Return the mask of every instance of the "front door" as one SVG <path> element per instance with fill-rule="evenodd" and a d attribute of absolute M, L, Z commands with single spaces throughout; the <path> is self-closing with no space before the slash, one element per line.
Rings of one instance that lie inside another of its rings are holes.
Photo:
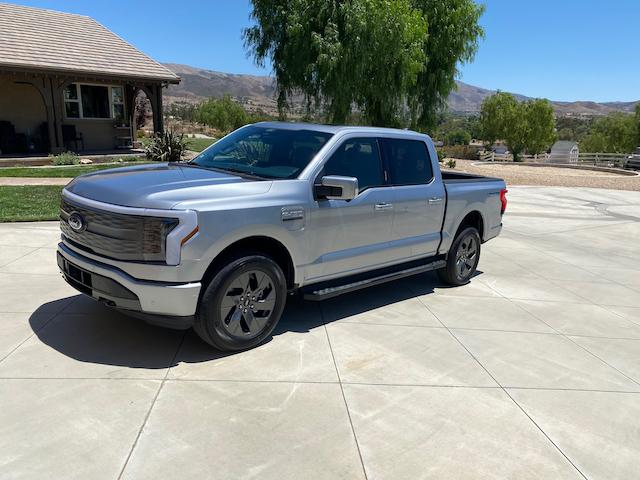
<path fill-rule="evenodd" d="M 338 175 L 358 178 L 359 194 L 351 201 L 318 199 L 312 207 L 308 232 L 309 251 L 317 253 L 317 257 L 307 266 L 306 277 L 308 281 L 318 281 L 351 274 L 381 266 L 394 260 L 394 253 L 391 249 L 392 227 L 394 212 L 394 190 L 385 185 L 384 176 L 378 142 L 375 138 L 347 138 L 328 159 L 316 182 L 324 175 Z"/>

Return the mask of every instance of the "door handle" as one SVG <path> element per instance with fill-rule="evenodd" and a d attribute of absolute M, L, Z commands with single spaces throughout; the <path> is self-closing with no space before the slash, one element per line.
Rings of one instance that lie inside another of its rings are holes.
<path fill-rule="evenodd" d="M 393 204 L 388 204 L 390 203 L 382 202 L 384 203 L 379 203 L 375 205 L 375 210 L 378 211 L 382 211 L 386 210 L 393 209 Z"/>
<path fill-rule="evenodd" d="M 430 205 L 434 205 L 442 203 L 443 199 L 439 197 L 433 197 L 427 200 Z"/>

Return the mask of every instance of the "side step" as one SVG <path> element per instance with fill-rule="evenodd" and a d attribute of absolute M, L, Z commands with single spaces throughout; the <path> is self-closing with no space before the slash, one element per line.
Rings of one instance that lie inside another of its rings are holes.
<path fill-rule="evenodd" d="M 306 291 L 303 298 L 307 300 L 318 301 L 328 299 L 344 294 L 406 277 L 442 268 L 446 266 L 446 260 L 437 260 L 430 263 L 420 265 L 409 268 L 355 281 L 349 283 L 321 288 L 314 290 Z M 314 287 L 310 286 L 311 290 Z"/>

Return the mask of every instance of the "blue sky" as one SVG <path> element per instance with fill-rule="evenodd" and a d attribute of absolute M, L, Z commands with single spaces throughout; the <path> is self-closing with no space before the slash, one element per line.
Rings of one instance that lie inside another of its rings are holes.
<path fill-rule="evenodd" d="M 638 20 L 640 16 L 640 0 L 485 0 L 486 12 L 481 21 L 487 32 L 473 63 L 463 66 L 461 80 L 480 87 L 505 90 L 534 97 L 542 97 L 558 100 L 631 101 L 640 99 L 640 37 L 638 33 Z M 241 29 L 249 25 L 249 0 L 208 1 L 122 0 L 97 1 L 59 0 L 26 0 L 12 2 L 91 16 L 148 54 L 160 61 L 186 64 L 225 72 L 263 74 L 269 71 L 258 69 L 246 55 L 241 37 Z"/>

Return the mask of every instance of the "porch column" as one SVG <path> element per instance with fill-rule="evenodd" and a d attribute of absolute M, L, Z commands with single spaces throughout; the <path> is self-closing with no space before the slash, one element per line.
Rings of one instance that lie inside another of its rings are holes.
<path fill-rule="evenodd" d="M 153 107 L 154 119 L 154 133 L 164 133 L 163 114 L 162 84 L 158 84 L 153 86 L 153 96 L 155 100 Z"/>
<path fill-rule="evenodd" d="M 57 154 L 58 153 L 62 153 L 65 149 L 62 133 L 62 124 L 64 116 L 63 113 L 63 88 L 64 82 L 56 78 L 50 78 L 49 81 L 51 91 L 53 114 L 53 122 L 54 126 L 56 143 L 51 145 L 51 153 Z"/>
<path fill-rule="evenodd" d="M 31 84 L 41 93 L 46 112 L 48 140 L 48 149 L 51 154 L 58 144 L 56 136 L 56 132 L 55 121 L 56 123 L 53 101 L 53 94 L 52 92 L 50 78 L 45 76 L 39 78 Z"/>
<path fill-rule="evenodd" d="M 125 95 L 126 117 L 130 126 L 132 138 L 132 144 L 137 141 L 137 127 L 135 119 L 135 100 L 138 90 L 136 86 L 132 85 L 125 85 Z"/>

